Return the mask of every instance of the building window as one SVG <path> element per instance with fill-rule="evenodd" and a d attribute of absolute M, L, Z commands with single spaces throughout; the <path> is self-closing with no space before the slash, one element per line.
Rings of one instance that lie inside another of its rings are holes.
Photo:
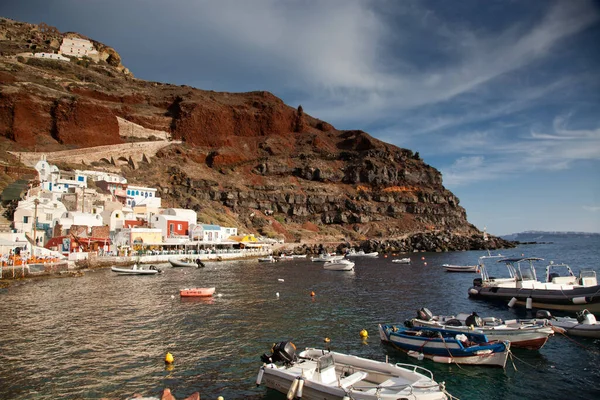
<path fill-rule="evenodd" d="M 139 192 L 137 189 L 135 192 L 136 197 L 138 194 L 139 196 Z"/>
<path fill-rule="evenodd" d="M 178 223 L 177 228 L 180 232 L 182 228 L 182 226 L 183 225 L 179 224 Z"/>
<path fill-rule="evenodd" d="M 24 216 L 23 219 L 23 223 L 27 223 L 29 222 L 29 218 L 28 216 Z"/>
<path fill-rule="evenodd" d="M 82 176 L 78 176 L 78 179 L 77 180 L 81 182 L 85 181 L 84 180 L 84 177 Z"/>
<path fill-rule="evenodd" d="M 48 213 L 47 212 L 45 217 L 46 221 L 52 221 L 53 217 L 52 219 L 52 214 Z"/>

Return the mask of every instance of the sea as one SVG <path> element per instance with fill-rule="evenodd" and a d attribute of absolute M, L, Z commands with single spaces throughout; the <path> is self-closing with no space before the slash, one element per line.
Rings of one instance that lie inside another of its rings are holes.
<path fill-rule="evenodd" d="M 199 392 L 202 399 L 285 399 L 285 395 L 255 384 L 261 355 L 268 352 L 275 342 L 290 340 L 300 349 L 310 347 L 324 348 L 382 361 L 416 364 L 432 371 L 437 382 L 444 382 L 448 392 L 459 399 L 600 399 L 600 340 L 555 335 L 538 351 L 514 349 L 506 368 L 450 365 L 415 359 L 380 342 L 377 328 L 379 323 L 403 323 L 424 306 L 437 315 L 476 311 L 481 316 L 493 316 L 506 319 L 532 316 L 532 311 L 469 299 L 467 293 L 477 273 L 446 273 L 441 264 L 475 264 L 484 251 L 394 254 L 381 255 L 375 259 L 357 257 L 353 272 L 325 271 L 321 263 L 298 259 L 273 263 L 260 263 L 256 261 L 209 262 L 205 268 L 173 268 L 163 264 L 164 274 L 152 276 L 119 276 L 108 268 L 86 271 L 82 277 L 19 280 L 0 292 L 0 399 L 125 399 L 137 394 L 147 397 L 160 397 L 164 388 L 169 388 L 178 400 Z M 577 274 L 581 269 L 594 269 L 600 276 L 600 235 L 534 233 L 517 239 L 537 242 L 499 251 L 504 256 L 535 256 L 545 259 L 538 270 L 541 275 L 547 262 L 568 263 Z M 187 299 L 178 297 L 181 288 L 216 286 L 216 295 L 209 299 Z M 411 265 L 392 263 L 392 258 L 411 257 Z M 170 367 L 163 362 L 167 353 L 173 354 L 174 362 Z M 369 333 L 367 340 L 360 337 L 362 329 Z"/>

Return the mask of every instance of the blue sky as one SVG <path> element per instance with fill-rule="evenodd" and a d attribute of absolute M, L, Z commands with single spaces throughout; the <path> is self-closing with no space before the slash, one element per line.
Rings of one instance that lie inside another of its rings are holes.
<path fill-rule="evenodd" d="M 267 89 L 293 107 L 301 104 L 307 113 L 333 124 L 337 129 L 361 129 L 382 140 L 420 153 L 424 161 L 443 172 L 444 185 L 459 197 L 471 223 L 496 235 L 531 230 L 548 230 L 600 232 L 600 2 L 579 0 L 463 1 L 369 1 L 343 0 L 299 1 L 255 0 L 251 1 L 67 0 L 19 0 L 0 4 L 0 15 L 29 23 L 45 22 L 63 32 L 76 31 L 117 49 L 126 65 L 137 78 L 193 86 L 201 89 L 237 92 Z"/>

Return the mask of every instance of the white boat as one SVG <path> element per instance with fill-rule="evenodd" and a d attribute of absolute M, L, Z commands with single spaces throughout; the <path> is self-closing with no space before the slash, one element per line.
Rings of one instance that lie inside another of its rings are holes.
<path fill-rule="evenodd" d="M 379 252 L 373 252 L 365 253 L 365 251 L 363 250 L 356 251 L 353 249 L 345 255 L 347 256 L 345 257 L 369 257 L 374 258 L 378 257 Z"/>
<path fill-rule="evenodd" d="M 163 271 L 153 265 L 152 265 L 147 268 L 140 267 L 136 264 L 131 268 L 127 268 L 111 267 L 112 271 L 122 275 L 154 275 L 162 272 Z"/>
<path fill-rule="evenodd" d="M 276 258 L 279 260 L 290 260 L 294 258 L 293 255 L 290 255 L 282 254 Z"/>
<path fill-rule="evenodd" d="M 411 259 L 409 258 L 401 258 L 399 259 L 393 259 L 392 262 L 394 263 L 405 264 L 409 264 L 411 263 Z"/>
<path fill-rule="evenodd" d="M 293 254 L 292 256 L 294 259 L 299 258 L 307 258 L 307 254 Z"/>
<path fill-rule="evenodd" d="M 344 271 L 350 271 L 354 269 L 355 263 L 352 261 L 344 259 L 339 259 L 341 260 L 328 261 L 324 263 L 323 268 L 327 270 Z"/>
<path fill-rule="evenodd" d="M 198 258 L 194 260 L 190 259 L 183 259 L 169 258 L 169 262 L 172 266 L 173 267 L 191 267 L 198 268 L 205 267 L 205 264 Z"/>
<path fill-rule="evenodd" d="M 445 328 L 463 332 L 471 332 L 485 334 L 490 341 L 511 341 L 511 346 L 535 350 L 540 349 L 554 333 L 554 330 L 549 322 L 542 320 L 535 321 L 531 320 L 510 320 L 504 321 L 494 317 L 481 318 L 475 313 L 470 314 L 464 313 L 460 313 L 455 316 L 433 316 L 431 312 L 426 308 L 421 308 L 417 313 L 417 317 L 405 322 L 405 326 L 430 327 Z"/>
<path fill-rule="evenodd" d="M 260 369 L 256 380 L 257 386 L 262 385 L 286 394 L 288 399 L 297 398 L 312 400 L 339 400 L 344 399 L 367 400 L 390 400 L 405 399 L 428 400 L 444 400 L 452 396 L 446 392 L 444 383 L 435 382 L 431 371 L 414 365 L 397 363 L 393 364 L 320 349 L 308 348 L 296 355 L 296 348 L 292 342 L 281 342 L 273 346 L 271 354 L 264 354 L 261 358 L 264 364 Z"/>
<path fill-rule="evenodd" d="M 577 318 L 567 317 L 560 317 L 552 316 L 549 312 L 542 310 L 538 311 L 535 321 L 544 321 L 561 330 L 568 335 L 578 336 L 592 338 L 600 338 L 600 323 L 598 323 L 594 315 L 586 309 L 577 313 Z"/>
<path fill-rule="evenodd" d="M 474 279 L 473 285 L 468 291 L 469 296 L 476 299 L 481 299 L 508 303 L 511 307 L 515 305 L 524 305 L 528 308 L 532 308 L 548 310 L 581 311 L 587 309 L 593 313 L 600 313 L 600 287 L 594 270 L 581 270 L 578 277 L 574 275 L 569 266 L 565 264 L 555 264 L 551 262 L 546 268 L 546 278 L 545 282 L 538 281 L 533 263 L 544 259 L 533 257 L 521 257 L 519 258 L 505 258 L 498 261 L 505 263 L 508 270 L 508 277 L 491 276 L 487 266 L 482 264 L 480 268 L 481 277 Z M 568 276 L 561 276 L 555 271 L 559 270 L 566 270 Z"/>
<path fill-rule="evenodd" d="M 460 265 L 442 264 L 442 267 L 448 272 L 471 272 L 475 273 L 479 272 L 479 265 Z"/>
<path fill-rule="evenodd" d="M 260 258 L 258 258 L 258 262 L 262 262 L 271 263 L 277 262 L 277 259 L 271 255 L 266 257 Z"/>
<path fill-rule="evenodd" d="M 313 262 L 322 262 L 335 261 L 344 259 L 344 255 L 326 254 L 320 254 L 320 255 L 316 257 L 312 257 L 311 260 Z"/>

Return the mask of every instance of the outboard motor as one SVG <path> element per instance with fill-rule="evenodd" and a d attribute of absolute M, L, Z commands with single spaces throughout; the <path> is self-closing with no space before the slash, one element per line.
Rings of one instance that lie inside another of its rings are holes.
<path fill-rule="evenodd" d="M 597 322 L 595 316 L 586 309 L 583 310 L 577 313 L 577 319 L 580 324 L 594 324 Z"/>
<path fill-rule="evenodd" d="M 482 317 L 478 316 L 476 312 L 473 312 L 471 315 L 466 318 L 465 323 L 466 326 L 472 326 L 481 327 L 483 326 L 483 322 Z"/>
<path fill-rule="evenodd" d="M 549 311 L 545 310 L 537 310 L 535 318 L 538 319 L 551 319 L 552 317 L 551 313 Z"/>
<path fill-rule="evenodd" d="M 429 321 L 433 318 L 433 314 L 432 313 L 429 309 L 425 308 L 421 308 L 421 309 L 417 311 L 417 318 L 425 321 Z"/>
<path fill-rule="evenodd" d="M 482 285 L 482 278 L 475 278 L 473 281 L 473 286 L 477 287 L 481 287 Z"/>
<path fill-rule="evenodd" d="M 261 356 L 261 360 L 266 363 L 271 363 L 282 362 L 285 364 L 290 364 L 296 360 L 296 346 L 291 342 L 283 341 L 275 344 L 271 350 L 272 354 L 266 354 L 266 353 Z"/>
<path fill-rule="evenodd" d="M 206 266 L 205 265 L 201 260 L 200 258 L 197 258 L 195 261 L 197 265 L 197 268 L 201 268 Z"/>

